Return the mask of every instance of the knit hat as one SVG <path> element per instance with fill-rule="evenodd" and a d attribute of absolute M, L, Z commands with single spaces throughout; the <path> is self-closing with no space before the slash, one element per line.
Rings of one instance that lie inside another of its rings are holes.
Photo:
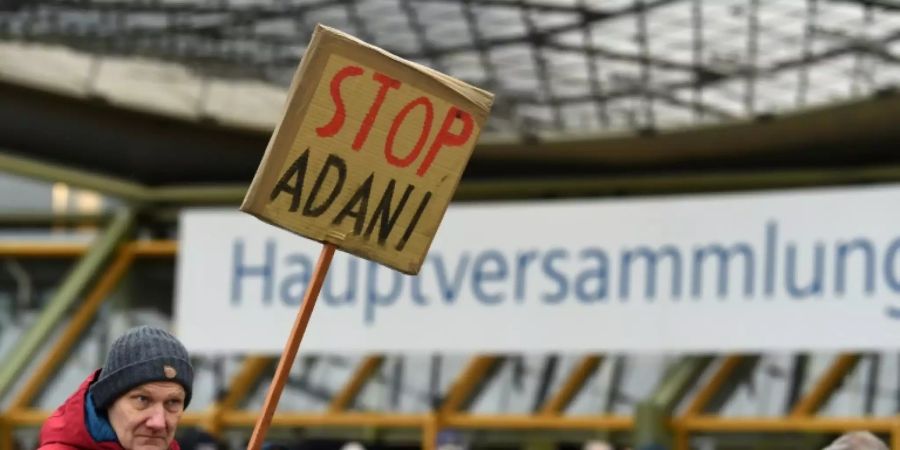
<path fill-rule="evenodd" d="M 184 388 L 186 395 L 184 403 L 185 409 L 190 402 L 192 393 L 193 373 L 187 350 L 177 339 L 166 331 L 148 326 L 141 326 L 130 330 L 115 340 L 110 350 L 98 379 L 91 385 L 90 392 L 97 407 L 105 410 L 120 397 L 132 389 L 145 383 L 161 381 L 170 381 L 178 383 Z"/>

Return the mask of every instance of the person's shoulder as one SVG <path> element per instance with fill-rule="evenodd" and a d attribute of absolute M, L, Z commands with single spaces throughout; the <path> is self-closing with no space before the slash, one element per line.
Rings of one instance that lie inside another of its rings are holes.
<path fill-rule="evenodd" d="M 79 450 L 78 447 L 71 446 L 66 444 L 58 443 L 48 443 L 50 444 L 45 444 L 37 448 L 37 450 Z"/>

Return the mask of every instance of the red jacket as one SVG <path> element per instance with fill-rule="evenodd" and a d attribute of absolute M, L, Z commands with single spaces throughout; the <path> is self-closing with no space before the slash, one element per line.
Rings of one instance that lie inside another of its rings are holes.
<path fill-rule="evenodd" d="M 87 428 L 85 413 L 85 400 L 90 384 L 94 382 L 99 374 L 99 370 L 89 376 L 80 386 L 44 423 L 41 429 L 39 439 L 39 450 L 123 450 L 119 442 L 95 442 Z M 173 440 L 169 446 L 169 450 L 180 450 L 179 444 Z"/>

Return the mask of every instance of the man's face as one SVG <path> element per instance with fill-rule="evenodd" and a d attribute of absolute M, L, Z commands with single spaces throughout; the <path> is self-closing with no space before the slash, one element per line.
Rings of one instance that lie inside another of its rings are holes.
<path fill-rule="evenodd" d="M 184 409 L 185 392 L 182 386 L 176 383 L 167 381 L 147 383 L 133 389 L 115 401 L 109 409 L 109 419 L 121 445 L 127 450 L 150 450 L 167 449 L 174 436 L 175 431 Z"/>

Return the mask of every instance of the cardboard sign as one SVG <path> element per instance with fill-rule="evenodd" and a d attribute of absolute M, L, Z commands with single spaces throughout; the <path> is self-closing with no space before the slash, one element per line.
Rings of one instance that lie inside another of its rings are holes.
<path fill-rule="evenodd" d="M 321 242 L 328 242 L 343 250 L 410 274 L 418 273 L 488 115 L 494 95 L 426 67 L 402 59 L 341 32 L 319 24 L 292 83 L 285 114 L 272 137 L 241 208 L 259 219 Z"/>

